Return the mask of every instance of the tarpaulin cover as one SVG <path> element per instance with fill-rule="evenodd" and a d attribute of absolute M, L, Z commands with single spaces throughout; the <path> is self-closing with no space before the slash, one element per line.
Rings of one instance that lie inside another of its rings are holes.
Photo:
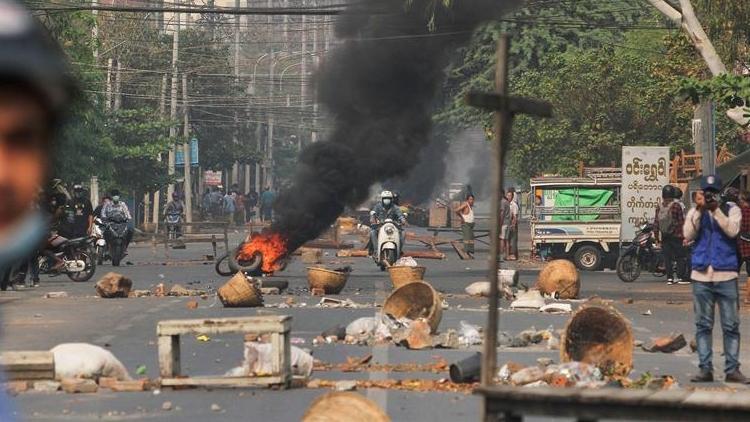
<path fill-rule="evenodd" d="M 577 205 L 580 207 L 599 207 L 607 205 L 614 193 L 612 190 L 587 188 L 580 188 L 576 189 L 560 189 L 555 197 L 555 208 L 564 207 L 571 208 Z M 586 214 L 584 215 L 557 215 L 553 216 L 553 221 L 592 221 L 598 219 L 599 214 Z M 576 204 L 576 198 L 578 198 L 578 204 Z"/>

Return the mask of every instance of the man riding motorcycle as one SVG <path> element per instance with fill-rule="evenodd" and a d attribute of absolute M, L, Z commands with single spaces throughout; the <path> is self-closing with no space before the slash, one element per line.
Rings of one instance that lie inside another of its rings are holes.
<path fill-rule="evenodd" d="M 371 226 L 370 241 L 368 247 L 370 255 L 374 255 L 374 250 L 378 243 L 378 226 L 388 219 L 392 220 L 400 227 L 406 223 L 406 219 L 401 210 L 395 203 L 393 193 L 389 191 L 383 191 L 380 196 L 380 202 L 376 204 L 370 212 L 370 222 Z M 400 235 L 401 245 L 404 245 L 405 241 L 404 231 L 400 230 Z"/>
<path fill-rule="evenodd" d="M 102 220 L 107 221 L 116 218 L 124 218 L 124 220 L 129 222 L 132 218 L 128 208 L 126 204 L 120 200 L 120 192 L 114 189 L 111 194 L 112 201 L 104 205 L 101 212 Z M 133 235 L 132 228 L 131 230 L 128 226 L 125 238 L 124 250 L 126 252 Z M 106 239 L 109 244 L 111 239 Z"/>
<path fill-rule="evenodd" d="M 165 221 L 169 224 L 169 216 L 175 216 L 179 217 L 180 222 L 184 213 L 184 204 L 180 197 L 179 192 L 173 192 L 171 201 L 167 203 L 164 214 Z M 181 237 L 181 224 L 177 223 L 175 229 L 177 237 Z"/>

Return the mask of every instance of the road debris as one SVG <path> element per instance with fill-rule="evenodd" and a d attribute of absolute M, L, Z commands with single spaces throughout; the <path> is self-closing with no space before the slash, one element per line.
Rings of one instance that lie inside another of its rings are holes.
<path fill-rule="evenodd" d="M 438 326 L 442 318 L 442 300 L 440 295 L 433 289 L 431 285 L 425 282 L 416 282 L 407 284 L 393 291 L 383 304 L 383 313 L 390 315 L 397 319 L 406 318 L 412 320 L 423 318 L 427 320 L 433 333 L 437 331 Z"/>
<path fill-rule="evenodd" d="M 560 354 L 562 362 L 576 361 L 591 364 L 601 368 L 604 372 L 626 376 L 631 370 L 633 366 L 633 336 L 630 324 L 615 308 L 602 304 L 589 303 L 578 309 L 568 322 L 561 341 Z"/>
<path fill-rule="evenodd" d="M 161 408 L 165 411 L 171 411 L 173 406 L 171 401 L 166 401 L 164 403 L 163 401 Z"/>
<path fill-rule="evenodd" d="M 263 306 L 263 301 L 262 294 L 258 286 L 258 282 L 239 271 L 226 283 L 218 289 L 217 294 L 222 303 L 226 307 L 256 307 Z"/>
<path fill-rule="evenodd" d="M 351 272 L 351 267 L 346 267 L 338 268 L 333 270 L 320 267 L 309 267 L 307 275 L 308 283 L 310 289 L 313 295 L 323 294 L 338 295 L 343 289 Z"/>
<path fill-rule="evenodd" d="M 471 284 L 464 289 L 466 293 L 472 296 L 489 297 L 490 287 L 490 282 L 483 281 L 479 281 Z M 500 297 L 509 298 L 513 298 L 513 293 L 510 285 L 499 282 L 498 285 L 498 290 Z"/>
<path fill-rule="evenodd" d="M 652 315 L 652 311 L 649 309 L 645 311 L 640 314 L 646 316 L 650 316 Z"/>
<path fill-rule="evenodd" d="M 120 274 L 112 272 L 109 272 L 102 277 L 95 285 L 96 292 L 99 297 L 106 298 L 127 298 L 132 287 L 132 280 Z"/>
<path fill-rule="evenodd" d="M 84 343 L 65 343 L 54 347 L 49 351 L 54 355 L 55 367 L 55 380 L 75 378 L 95 379 L 101 377 L 112 377 L 119 380 L 132 380 L 126 368 L 111 352 L 101 347 L 95 345 Z"/>
<path fill-rule="evenodd" d="M 673 353 L 687 346 L 687 342 L 683 334 L 673 334 L 671 335 L 652 339 L 651 344 L 647 346 L 642 344 L 641 348 L 645 351 L 650 352 Z"/>
<path fill-rule="evenodd" d="M 510 304 L 511 309 L 539 309 L 545 305 L 545 301 L 541 294 L 540 290 L 533 289 L 527 290 L 529 291 L 519 293 L 516 295 L 516 299 Z"/>
<path fill-rule="evenodd" d="M 450 365 L 449 372 L 451 381 L 455 383 L 473 383 L 478 381 L 481 371 L 481 353 L 477 352 L 468 357 Z"/>
<path fill-rule="evenodd" d="M 554 303 L 549 303 L 539 308 L 539 312 L 551 313 L 555 314 L 568 313 L 572 313 L 572 305 L 569 303 L 562 303 L 556 302 Z"/>
<path fill-rule="evenodd" d="M 62 378 L 61 381 L 61 389 L 67 393 L 93 393 L 97 392 L 98 388 L 98 384 L 92 379 L 78 378 Z"/>
<path fill-rule="evenodd" d="M 357 386 L 357 381 L 346 380 L 344 381 L 338 381 L 336 382 L 334 387 L 336 391 L 351 391 L 356 390 Z"/>
<path fill-rule="evenodd" d="M 406 336 L 402 343 L 408 348 L 414 350 L 419 350 L 433 347 L 430 324 L 426 320 L 421 318 L 411 322 L 408 327 Z"/>
<path fill-rule="evenodd" d="M 320 308 L 363 308 L 370 307 L 370 305 L 366 305 L 354 302 L 350 299 L 338 299 L 326 297 L 323 297 L 318 304 L 315 305 L 315 307 Z"/>
<path fill-rule="evenodd" d="M 50 393 L 58 391 L 61 387 L 61 383 L 57 381 L 47 380 L 40 381 L 34 381 L 32 389 L 37 392 Z"/>
<path fill-rule="evenodd" d="M 274 351 L 271 343 L 245 342 L 244 347 L 243 361 L 241 366 L 232 369 L 225 374 L 227 376 L 262 376 L 274 373 L 274 359 L 273 355 Z M 314 359 L 310 354 L 300 348 L 295 346 L 291 346 L 291 365 L 293 375 L 309 377 L 312 372 L 314 364 Z"/>
<path fill-rule="evenodd" d="M 64 291 L 61 291 L 57 292 L 49 292 L 44 295 L 44 298 L 65 298 L 69 297 L 68 293 Z"/>
<path fill-rule="evenodd" d="M 536 286 L 542 293 L 563 299 L 575 299 L 579 297 L 581 284 L 580 277 L 578 271 L 573 263 L 567 260 L 561 259 L 551 261 L 544 266 L 539 275 Z"/>
<path fill-rule="evenodd" d="M 215 412 L 220 412 L 223 410 L 221 406 L 215 403 L 213 403 L 212 405 L 211 403 L 210 409 Z"/>
<path fill-rule="evenodd" d="M 480 327 L 475 325 L 470 324 L 463 320 L 459 322 L 459 344 L 464 347 L 468 347 L 473 345 L 477 345 L 482 343 L 482 337 L 480 333 Z"/>

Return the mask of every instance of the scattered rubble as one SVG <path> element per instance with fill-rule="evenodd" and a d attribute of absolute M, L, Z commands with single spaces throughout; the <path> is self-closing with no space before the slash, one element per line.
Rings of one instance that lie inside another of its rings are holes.
<path fill-rule="evenodd" d="M 92 379 L 78 378 L 62 378 L 61 381 L 61 389 L 67 393 L 93 393 L 97 392 L 98 388 L 98 384 Z"/>
<path fill-rule="evenodd" d="M 467 358 L 461 360 L 451 365 L 450 364 L 449 372 L 451 381 L 455 383 L 472 383 L 478 381 L 481 373 L 481 353 L 477 352 Z"/>
<path fill-rule="evenodd" d="M 162 403 L 162 410 L 167 411 L 168 411 L 172 410 L 173 406 L 171 401 L 166 401 Z"/>
<path fill-rule="evenodd" d="M 354 302 L 350 299 L 338 299 L 326 297 L 323 297 L 318 304 L 315 305 L 315 307 L 322 308 L 363 308 L 370 307 L 370 305 L 366 305 Z"/>
<path fill-rule="evenodd" d="M 96 283 L 95 287 L 97 295 L 103 298 L 127 298 L 132 287 L 132 280 L 120 274 L 112 272 L 108 272 Z"/>
<path fill-rule="evenodd" d="M 545 301 L 541 294 L 539 290 L 532 289 L 525 292 L 519 293 L 516 295 L 516 299 L 510 304 L 511 309 L 539 309 L 545 305 Z"/>
<path fill-rule="evenodd" d="M 426 320 L 420 318 L 410 323 L 408 327 L 408 333 L 402 342 L 408 349 L 417 350 L 429 348 L 433 346 L 432 338 L 430 334 L 431 330 L 430 326 Z"/>
<path fill-rule="evenodd" d="M 687 341 L 682 334 L 673 335 L 668 336 L 660 337 L 652 339 L 651 344 L 647 346 L 642 344 L 641 348 L 645 351 L 650 352 L 673 353 L 687 346 Z"/>
<path fill-rule="evenodd" d="M 58 391 L 61 387 L 61 383 L 57 381 L 49 380 L 43 380 L 39 381 L 34 381 L 32 389 L 37 392 L 50 393 Z"/>
<path fill-rule="evenodd" d="M 44 295 L 44 298 L 65 298 L 69 297 L 68 293 L 64 291 L 61 291 L 57 292 L 49 292 Z"/>
<path fill-rule="evenodd" d="M 357 386 L 357 381 L 347 380 L 343 380 L 345 381 L 338 381 L 335 383 L 335 387 L 334 387 L 336 391 L 351 391 L 356 390 Z"/>

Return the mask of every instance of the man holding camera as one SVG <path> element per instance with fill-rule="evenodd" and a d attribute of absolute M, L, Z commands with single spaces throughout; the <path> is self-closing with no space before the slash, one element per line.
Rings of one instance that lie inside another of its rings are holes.
<path fill-rule="evenodd" d="M 691 241 L 695 241 L 692 256 L 692 283 L 696 324 L 696 339 L 700 373 L 691 379 L 692 382 L 710 382 L 714 381 L 712 359 L 712 330 L 714 325 L 715 305 L 718 304 L 723 334 L 723 346 L 725 358 L 725 382 L 748 383 L 748 379 L 739 370 L 739 351 L 740 343 L 739 322 L 739 305 L 736 237 L 739 233 L 742 216 L 740 209 L 733 201 L 720 198 L 719 194 L 722 188 L 722 183 L 718 176 L 711 175 L 701 178 L 701 191 L 695 195 L 695 207 L 688 212 L 683 229 L 686 244 Z"/>

